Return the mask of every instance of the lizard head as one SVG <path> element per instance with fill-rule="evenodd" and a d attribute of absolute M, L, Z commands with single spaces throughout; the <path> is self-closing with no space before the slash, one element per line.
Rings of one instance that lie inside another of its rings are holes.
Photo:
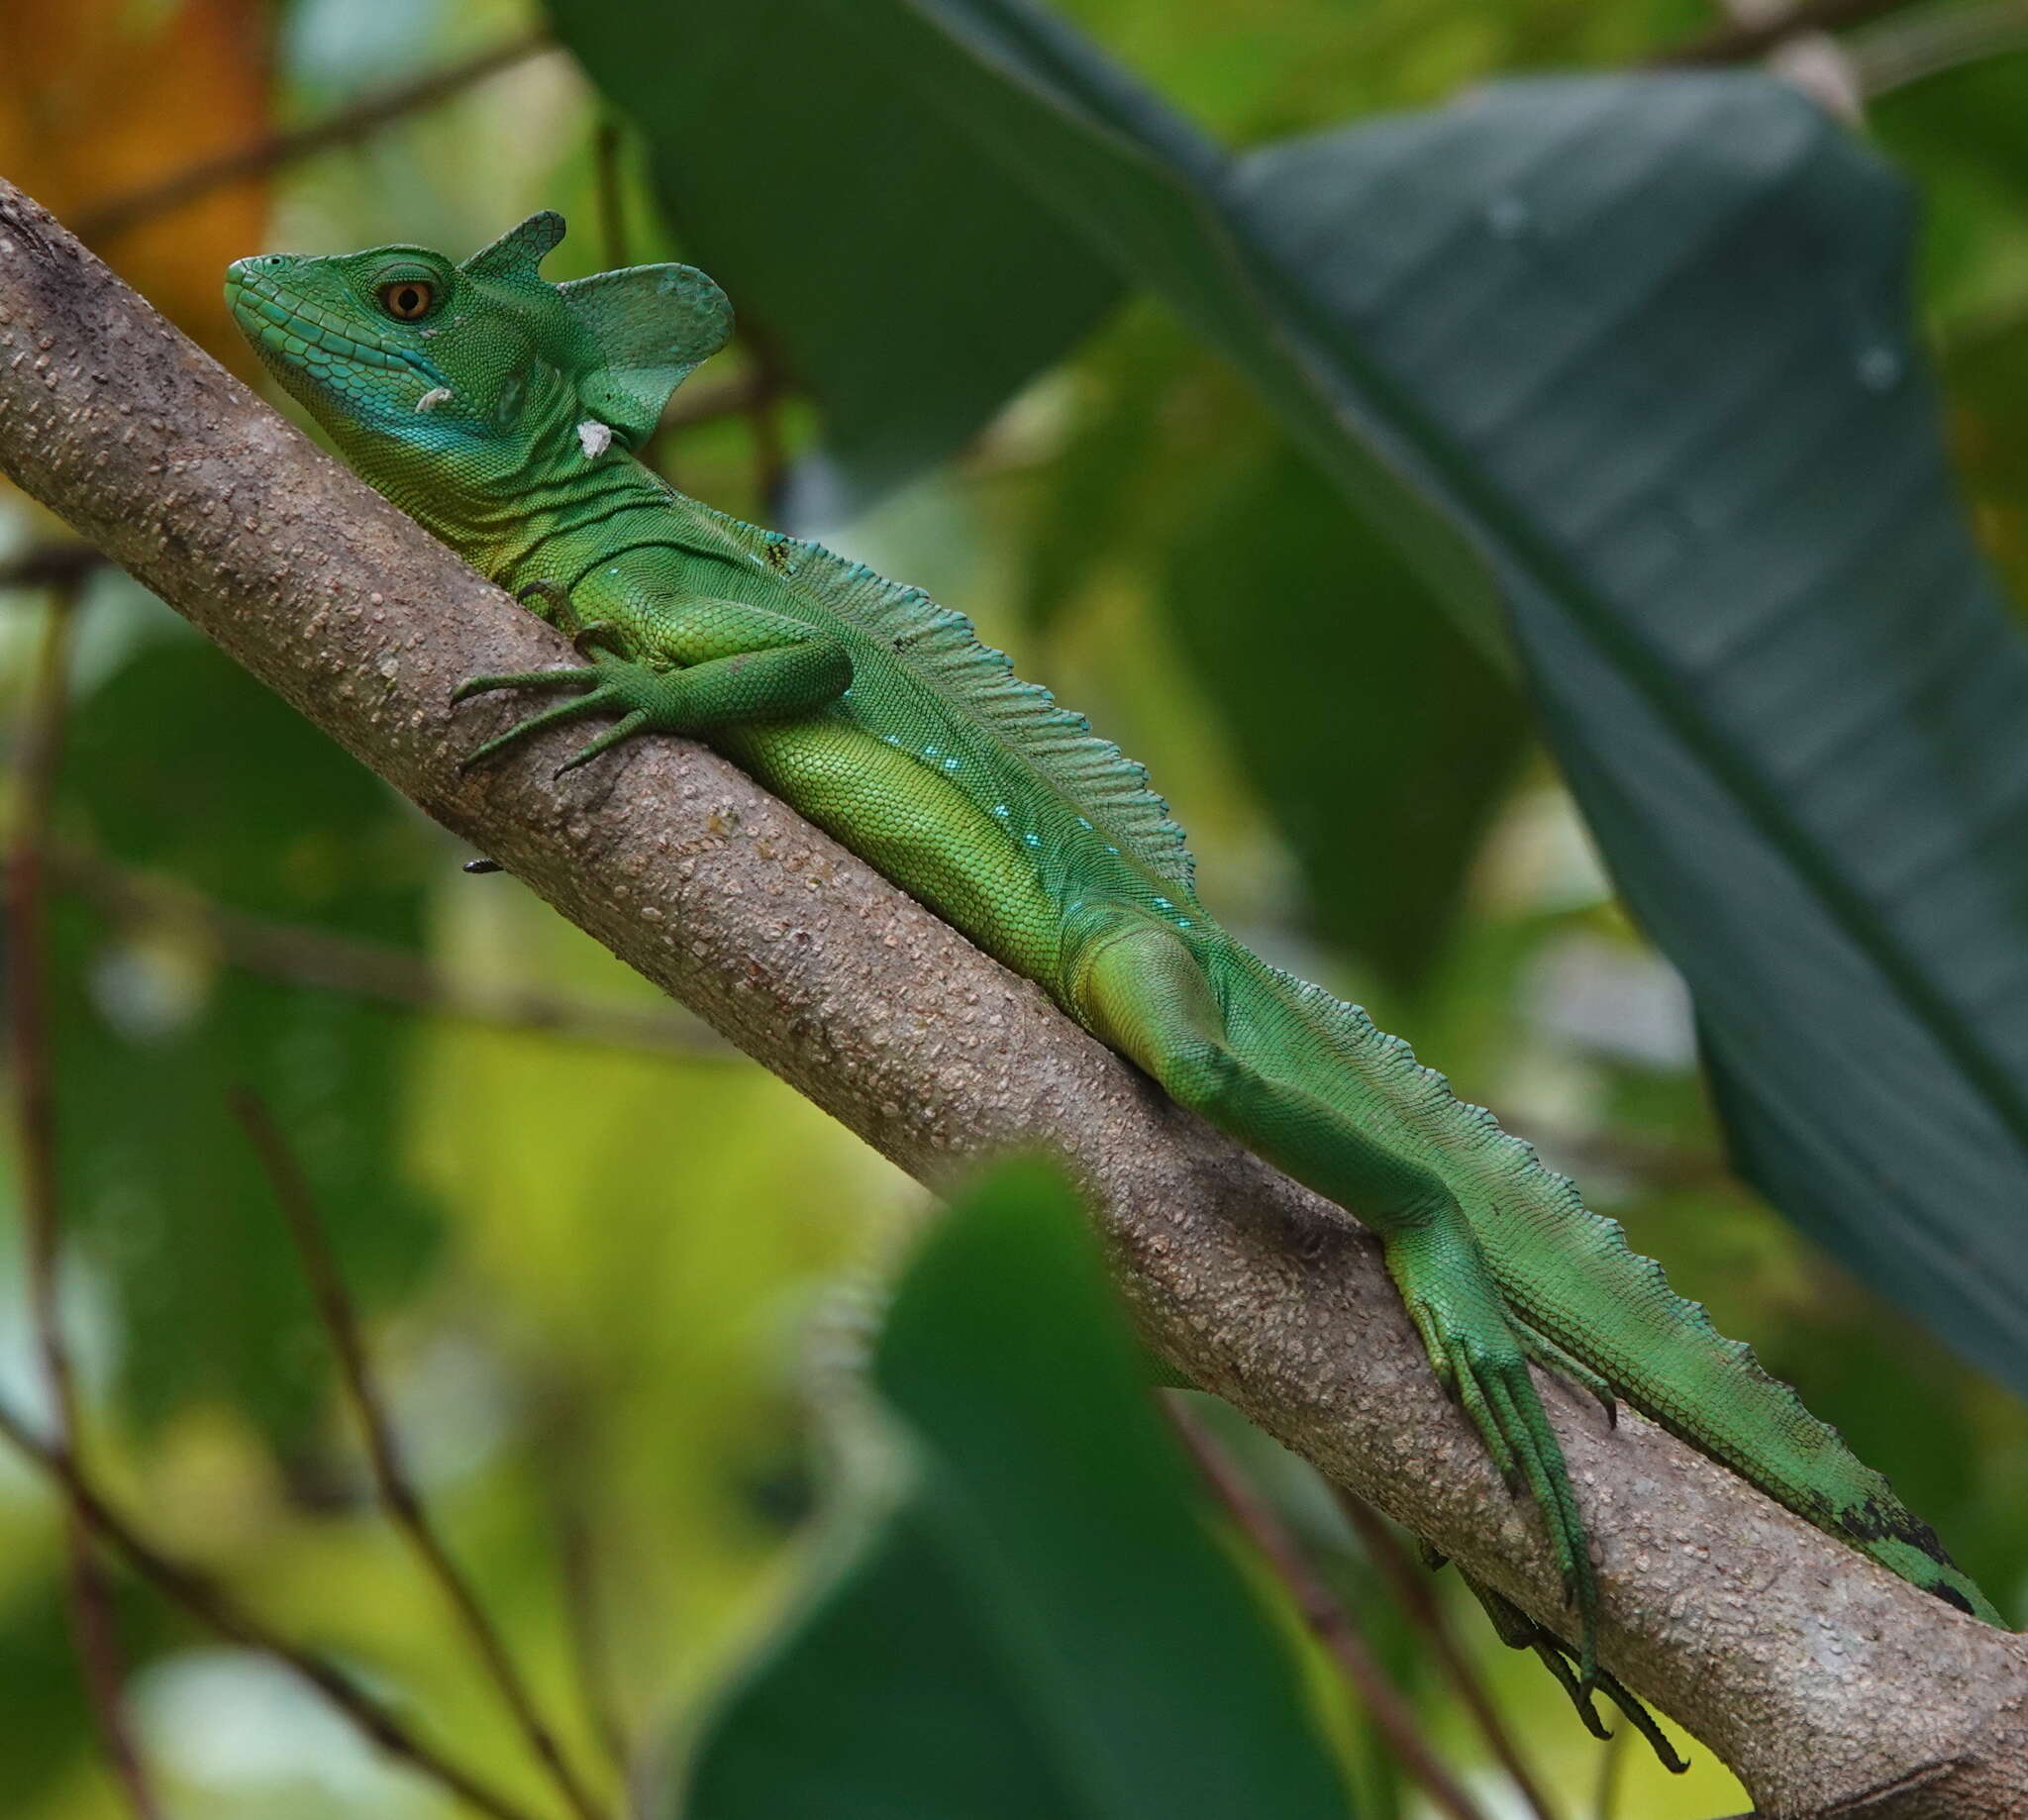
<path fill-rule="evenodd" d="M 396 245 L 337 256 L 267 255 L 236 260 L 227 272 L 226 301 L 263 361 L 368 477 L 394 493 L 507 483 L 537 463 L 596 460 L 610 445 L 637 450 L 652 433 L 669 395 L 693 366 L 723 346 L 731 330 L 731 307 L 711 278 L 687 265 L 629 267 L 558 286 L 539 276 L 540 262 L 564 235 L 562 217 L 543 212 L 459 264 L 426 248 Z"/>

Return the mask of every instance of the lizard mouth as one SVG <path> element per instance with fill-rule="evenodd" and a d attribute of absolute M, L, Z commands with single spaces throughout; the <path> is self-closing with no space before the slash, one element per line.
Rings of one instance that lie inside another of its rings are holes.
<path fill-rule="evenodd" d="M 263 259 L 236 260 L 227 270 L 227 301 L 234 318 L 264 362 L 285 380 L 299 379 L 326 390 L 355 396 L 362 379 L 361 368 L 415 375 L 427 389 L 445 385 L 444 376 L 429 362 L 409 350 L 358 337 L 355 321 L 350 325 L 313 302 L 291 292 L 262 271 Z"/>

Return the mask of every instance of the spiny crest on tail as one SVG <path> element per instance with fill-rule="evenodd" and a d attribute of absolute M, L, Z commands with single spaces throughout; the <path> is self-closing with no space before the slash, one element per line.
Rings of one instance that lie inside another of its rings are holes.
<path fill-rule="evenodd" d="M 1533 1146 L 1505 1131 L 1488 1109 L 1456 1098 L 1445 1075 L 1420 1063 L 1406 1041 L 1378 1029 L 1361 1008 L 1278 968 L 1271 971 L 1359 1059 L 1360 1073 L 1388 1091 L 1401 1112 L 1445 1127 L 1436 1148 L 1455 1158 L 1479 1154 L 1484 1192 L 1553 1211 L 1572 1258 L 1601 1282 L 1639 1283 L 1706 1355 L 1723 1361 L 1801 1454 L 1840 1465 L 1839 1491 L 1788 1482 L 1780 1495 L 1800 1515 L 1880 1560 L 1903 1577 L 1976 1616 L 1990 1616 L 1991 1608 L 1952 1561 L 1933 1530 L 1903 1505 L 1882 1476 L 1850 1454 L 1837 1430 L 1812 1414 L 1792 1387 L 1766 1371 L 1750 1346 L 1718 1333 L 1703 1305 L 1674 1292 L 1661 1264 L 1631 1249 L 1620 1224 L 1587 1208 L 1573 1180 L 1543 1165 Z M 1613 1387 L 1643 1413 L 1759 1484 L 1761 1462 L 1726 1446 L 1722 1436 L 1688 1429 L 1630 1383 Z M 1881 1544 L 1899 1544 L 1934 1566 L 1929 1571 Z"/>
<path fill-rule="evenodd" d="M 856 624 L 880 638 L 1022 756 L 1127 853 L 1161 876 L 1193 894 L 1193 863 L 1183 832 L 1169 816 L 1167 802 L 1148 787 L 1148 770 L 1092 732 L 1085 717 L 1058 706 L 1050 690 L 1018 678 L 1006 655 L 979 642 L 967 617 L 941 606 L 920 589 L 896 583 L 814 544 L 794 543 L 799 571 L 820 570 L 839 587 L 833 603 Z"/>

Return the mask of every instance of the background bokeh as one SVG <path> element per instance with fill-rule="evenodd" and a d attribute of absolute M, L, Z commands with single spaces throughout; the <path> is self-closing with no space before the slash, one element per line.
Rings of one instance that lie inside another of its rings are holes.
<path fill-rule="evenodd" d="M 507 877 L 465 877 L 460 851 L 115 570 L 84 566 L 48 580 L 61 529 L 0 492 L 0 654 L 18 750 L 51 617 L 69 601 L 68 717 L 51 798 L 51 1016 L 66 1314 L 105 1476 L 151 1530 L 518 1786 L 537 1786 L 436 1598 L 379 1518 L 272 1191 L 227 1098 L 254 1086 L 304 1167 L 360 1306 L 418 1480 L 545 1697 L 588 1733 L 584 1632 L 630 1738 L 679 1738 L 793 1585 L 814 1498 L 807 1380 L 812 1321 L 921 1205 L 920 1192 L 862 1145 L 670 1006 Z M 1234 374 L 1150 299 L 1116 306 L 951 457 L 825 529 L 829 541 L 947 601 L 1151 768 L 1194 842 L 1206 903 L 1262 952 L 1359 1001 L 1585 1184 L 1591 1199 L 1887 1475 L 2018 1622 L 2028 1590 L 2028 1406 L 1857 1282 L 1728 1175 L 1680 980 L 1629 924 L 1514 689 L 1445 618 L 1384 610 L 1417 585 Z M 383 120 L 358 106 L 544 28 L 537 12 L 488 0 L 306 0 L 273 9 L 218 0 L 0 0 L 0 169 L 89 237 L 115 267 L 237 371 L 254 376 L 217 295 L 231 256 L 415 240 L 461 255 L 538 207 L 571 218 L 553 277 L 683 252 L 658 214 L 642 144 L 559 49 L 541 45 Z M 2028 10 L 1976 0 L 1883 12 L 1842 47 L 1874 140 L 1915 179 L 1926 207 L 1918 309 L 1942 370 L 1951 442 L 1980 539 L 2020 599 L 2028 568 Z M 1222 141 L 1238 147 L 1445 98 L 1495 73 L 1630 67 L 1714 24 L 1703 1 L 1067 0 L 1060 11 Z M 456 1810 L 430 1787 L 387 1767 L 276 1669 L 118 1583 L 141 1741 L 177 1810 L 220 1820 L 427 1820 Z M 64 1524 L 44 1485 L 0 1455 L 0 1807 L 20 1820 L 107 1820 L 126 1811 L 97 1758 L 65 1632 Z M 746 517 L 788 509 L 815 414 L 753 311 L 737 349 L 693 380 L 655 455 L 678 485 Z M 1747 1802 L 1706 1753 L 1683 1779 L 1586 1738 L 1534 1663 L 1500 1649 L 1467 1602 L 1457 1623 L 1544 1780 L 1574 1815 L 1716 1816 Z M 1235 1438 L 1346 1591 L 1432 1735 L 1496 1814 L 1520 1810 L 1370 1565 L 1302 1469 Z M 0 1394 L 41 1407 L 20 1221 L 0 1223 Z M 184 201 L 113 208 L 204 159 L 334 118 L 351 128 Z M 1422 1812 L 1348 1699 L 1342 1716 L 1369 1813 Z M 1221 569 L 1235 518 L 1272 524 L 1273 571 Z M 1275 596 L 1235 657 L 1233 593 L 1253 582 Z"/>

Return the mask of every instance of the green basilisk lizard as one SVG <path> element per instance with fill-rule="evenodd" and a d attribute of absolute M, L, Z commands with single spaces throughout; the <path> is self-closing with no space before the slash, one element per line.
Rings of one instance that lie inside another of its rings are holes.
<path fill-rule="evenodd" d="M 1531 1360 L 1584 1384 L 1611 1409 L 1616 1394 L 1823 1529 L 1961 1609 L 1997 1624 L 1997 1613 L 1884 1481 L 1685 1299 L 1561 1177 L 1354 1007 L 1264 962 L 1219 927 L 1199 904 L 1182 836 L 1137 766 L 974 639 L 967 620 L 820 547 L 737 521 L 678 493 L 635 458 L 680 380 L 728 339 L 731 309 L 711 279 L 683 264 L 641 266 L 555 286 L 538 273 L 564 223 L 541 213 L 459 265 L 421 247 L 393 246 L 342 256 L 243 258 L 228 274 L 231 309 L 264 360 L 364 477 L 456 551 L 575 640 L 583 667 L 472 678 L 456 694 L 540 689 L 567 695 L 472 753 L 475 763 L 559 721 L 610 720 L 564 769 L 649 731 L 700 736 L 1015 971 L 1192 1110 L 1372 1228 L 1437 1375 L 1463 1406 L 1508 1484 L 1533 1497 L 1574 1620 L 1571 1642 L 1477 1586 L 1507 1641 L 1539 1651 L 1598 1732 L 1592 1688 L 1611 1695 L 1670 1759 L 1652 1720 L 1595 1659 L 1597 1582 L 1576 1501 L 1529 1368 Z"/>

